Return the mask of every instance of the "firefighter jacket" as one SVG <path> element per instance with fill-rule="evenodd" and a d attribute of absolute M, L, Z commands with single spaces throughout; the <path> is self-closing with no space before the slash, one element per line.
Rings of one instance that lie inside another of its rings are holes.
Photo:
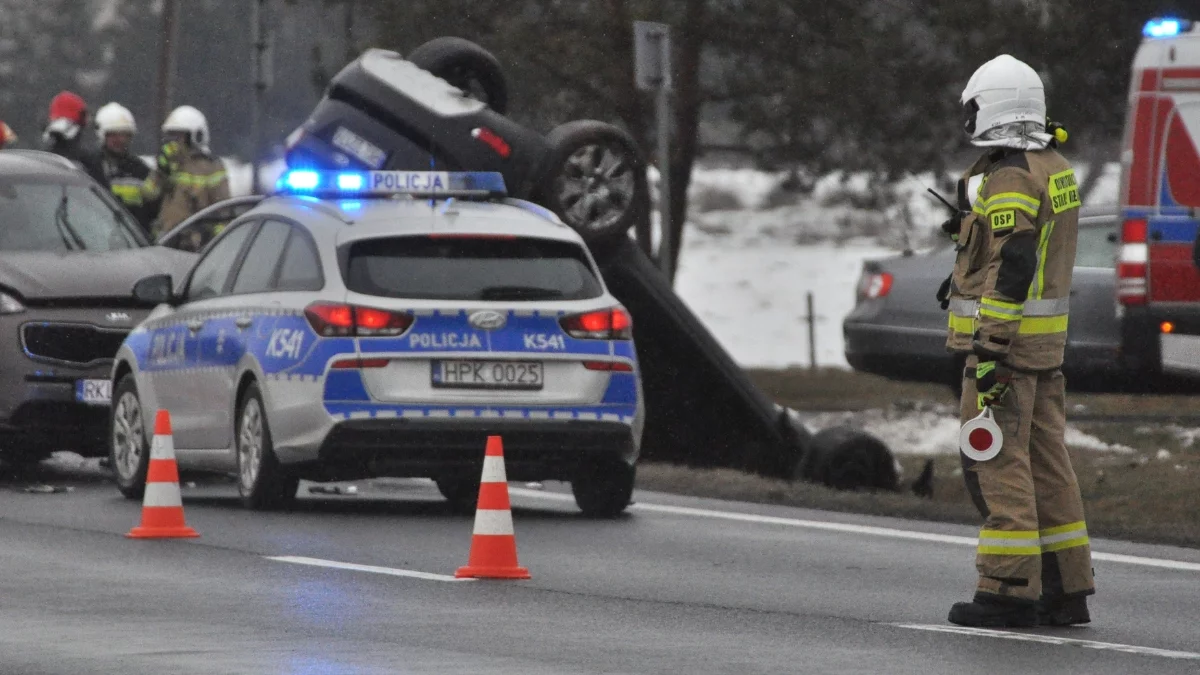
<path fill-rule="evenodd" d="M 104 173 L 114 194 L 134 216 L 142 227 L 149 233 L 153 221 L 157 214 L 161 194 L 156 183 L 150 179 L 151 170 L 143 161 L 133 154 L 118 154 L 102 149 L 100 158 Z"/>
<path fill-rule="evenodd" d="M 1055 149 L 1031 151 L 996 149 L 981 157 L 959 180 L 960 209 L 966 196 L 966 182 L 977 173 L 983 173 L 976 200 L 962 221 L 957 242 L 957 256 L 950 287 L 948 350 L 959 353 L 975 353 L 982 360 L 996 360 L 1017 371 L 1050 371 L 1061 367 L 1067 334 L 1070 290 L 1075 256 L 1080 203 L 1073 168 Z"/>
<path fill-rule="evenodd" d="M 230 192 L 225 168 L 221 161 L 196 148 L 190 148 L 168 174 L 157 169 L 152 178 L 162 191 L 162 204 L 153 232 L 155 238 L 168 231 L 195 213 L 215 203 L 230 198 Z"/>

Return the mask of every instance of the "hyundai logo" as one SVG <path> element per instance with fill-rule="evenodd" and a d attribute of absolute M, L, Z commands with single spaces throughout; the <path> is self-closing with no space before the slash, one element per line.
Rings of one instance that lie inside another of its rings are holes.
<path fill-rule="evenodd" d="M 104 318 L 110 323 L 128 323 L 132 320 L 129 314 L 122 312 L 110 312 Z"/>
<path fill-rule="evenodd" d="M 506 316 L 502 313 L 490 310 L 481 310 L 470 314 L 469 319 L 470 325 L 481 330 L 495 330 L 503 327 L 506 323 Z"/>

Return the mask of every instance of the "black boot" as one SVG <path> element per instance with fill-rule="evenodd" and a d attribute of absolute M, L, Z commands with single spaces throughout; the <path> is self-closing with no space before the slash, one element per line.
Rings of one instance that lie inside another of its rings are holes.
<path fill-rule="evenodd" d="M 1037 613 L 1035 603 L 1028 601 L 988 593 L 976 592 L 972 602 L 954 603 L 948 617 L 949 622 L 962 626 L 977 627 L 1030 627 L 1037 625 Z"/>
<path fill-rule="evenodd" d="M 1085 595 L 1068 596 L 1058 596 L 1043 597 L 1038 603 L 1037 608 L 1038 625 L 1045 626 L 1064 626 L 1091 623 Z"/>

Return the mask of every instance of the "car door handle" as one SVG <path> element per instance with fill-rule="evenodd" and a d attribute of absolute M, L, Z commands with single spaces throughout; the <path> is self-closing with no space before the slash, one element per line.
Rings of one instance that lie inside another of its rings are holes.
<path fill-rule="evenodd" d="M 235 324 L 239 330 L 243 330 L 251 326 L 253 322 L 252 318 L 248 316 L 241 316 L 235 319 Z"/>
<path fill-rule="evenodd" d="M 189 330 L 194 333 L 200 331 L 203 327 L 205 322 L 202 320 L 189 320 L 186 325 Z"/>

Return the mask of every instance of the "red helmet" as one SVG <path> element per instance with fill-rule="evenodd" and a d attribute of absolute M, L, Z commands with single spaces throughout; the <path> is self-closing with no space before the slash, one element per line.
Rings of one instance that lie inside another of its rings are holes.
<path fill-rule="evenodd" d="M 87 107 L 83 99 L 75 93 L 68 91 L 62 91 L 52 99 L 49 109 L 49 122 L 58 119 L 65 119 L 81 126 L 86 123 Z"/>
<path fill-rule="evenodd" d="M 0 148 L 2 148 L 6 145 L 17 141 L 18 139 L 16 135 L 8 125 L 1 120 L 0 121 Z"/>

